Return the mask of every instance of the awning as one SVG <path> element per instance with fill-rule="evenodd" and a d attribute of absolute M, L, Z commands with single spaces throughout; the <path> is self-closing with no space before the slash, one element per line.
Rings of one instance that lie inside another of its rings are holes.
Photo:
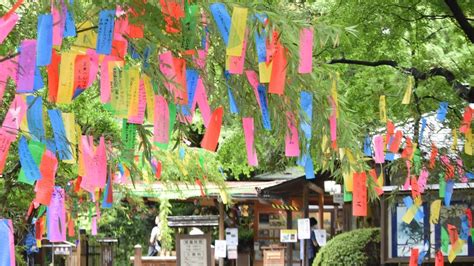
<path fill-rule="evenodd" d="M 147 198 L 152 198 L 174 200 L 183 200 L 201 197 L 201 188 L 195 184 L 187 184 L 181 183 L 165 185 L 161 182 L 156 182 L 151 184 L 143 183 L 136 183 L 135 187 L 131 184 L 126 185 L 132 195 Z M 225 188 L 227 191 L 229 196 L 234 199 L 256 199 L 259 191 L 268 187 L 274 186 L 284 181 L 278 180 L 276 181 L 229 181 L 225 182 Z M 207 197 L 220 197 L 222 189 L 215 184 L 207 184 L 203 189 Z"/>

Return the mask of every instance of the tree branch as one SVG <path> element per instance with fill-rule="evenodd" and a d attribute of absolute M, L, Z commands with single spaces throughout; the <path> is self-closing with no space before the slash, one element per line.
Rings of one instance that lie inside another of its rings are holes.
<path fill-rule="evenodd" d="M 458 23 L 460 27 L 466 35 L 471 42 L 474 43 L 474 28 L 469 22 L 456 0 L 444 0 L 444 1 L 453 14 L 454 18 Z"/>
<path fill-rule="evenodd" d="M 469 84 L 464 84 L 457 80 L 456 79 L 454 74 L 449 70 L 445 68 L 439 67 L 435 67 L 425 72 L 421 71 L 414 67 L 400 67 L 396 61 L 390 60 L 369 61 L 355 60 L 342 58 L 340 59 L 334 59 L 328 62 L 328 64 L 346 64 L 366 66 L 374 67 L 383 66 L 389 66 L 398 69 L 406 74 L 412 75 L 415 79 L 420 80 L 426 80 L 432 77 L 439 76 L 443 77 L 452 87 L 459 96 L 470 103 L 474 103 L 474 91 Z"/>

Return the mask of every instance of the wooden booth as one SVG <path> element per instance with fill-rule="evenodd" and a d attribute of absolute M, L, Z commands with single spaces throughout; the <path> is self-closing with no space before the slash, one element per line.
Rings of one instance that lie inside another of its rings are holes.
<path fill-rule="evenodd" d="M 435 255 L 438 250 L 442 250 L 446 265 L 448 264 L 447 257 L 452 248 L 450 243 L 446 244 L 443 251 L 442 238 L 442 230 L 448 232 L 448 227 L 455 226 L 460 239 L 463 229 L 462 220 L 466 213 L 473 211 L 474 192 L 472 190 L 474 183 L 454 183 L 452 197 L 449 206 L 447 206 L 445 200 L 448 195 L 446 194 L 441 198 L 438 184 L 428 185 L 422 196 L 423 203 L 409 224 L 404 221 L 404 216 L 407 211 L 407 204 L 411 203 L 407 197 L 411 198 L 411 190 L 405 190 L 401 187 L 391 186 L 384 187 L 384 194 L 382 198 L 381 227 L 381 264 L 408 264 L 410 257 L 412 248 L 418 248 L 420 253 L 426 251 L 427 255 L 422 263 L 430 262 L 434 263 Z M 472 235 L 466 234 L 467 238 L 452 264 L 459 265 L 473 265 L 474 261 L 474 251 Z M 440 200 L 438 224 L 430 223 L 431 206 L 434 200 Z"/>

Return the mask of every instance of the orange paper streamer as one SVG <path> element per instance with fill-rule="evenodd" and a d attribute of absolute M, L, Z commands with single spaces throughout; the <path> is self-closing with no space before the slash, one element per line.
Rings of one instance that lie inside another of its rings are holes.
<path fill-rule="evenodd" d="M 220 134 L 222 124 L 223 112 L 223 107 L 218 107 L 212 114 L 211 119 L 203 139 L 201 143 L 201 147 L 208 150 L 213 151 L 215 151 L 217 147 L 218 141 Z"/>
<path fill-rule="evenodd" d="M 367 177 L 365 172 L 356 173 L 353 174 L 353 216 L 367 216 L 367 190 L 366 181 Z"/>

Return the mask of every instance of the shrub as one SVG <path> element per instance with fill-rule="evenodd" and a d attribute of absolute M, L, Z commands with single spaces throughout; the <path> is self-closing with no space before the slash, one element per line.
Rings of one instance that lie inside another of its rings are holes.
<path fill-rule="evenodd" d="M 368 228 L 366 229 L 359 229 L 344 233 L 336 236 L 320 249 L 312 266 L 327 265 L 380 265 L 380 228 Z"/>

